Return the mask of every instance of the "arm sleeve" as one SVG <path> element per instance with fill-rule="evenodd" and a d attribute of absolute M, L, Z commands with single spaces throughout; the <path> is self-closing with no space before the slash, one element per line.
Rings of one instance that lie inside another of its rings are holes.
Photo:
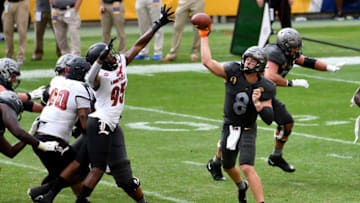
<path fill-rule="evenodd" d="M 264 107 L 263 107 L 261 111 L 259 113 L 262 120 L 268 125 L 270 125 L 274 119 L 274 115 L 273 110 L 271 107 L 266 107 L 268 106 Z"/>
<path fill-rule="evenodd" d="M 100 64 L 96 61 L 92 66 L 90 70 L 88 72 L 85 78 L 86 82 L 91 86 L 89 87 L 95 88 L 95 81 L 96 77 L 99 72 L 101 68 L 102 64 Z"/>

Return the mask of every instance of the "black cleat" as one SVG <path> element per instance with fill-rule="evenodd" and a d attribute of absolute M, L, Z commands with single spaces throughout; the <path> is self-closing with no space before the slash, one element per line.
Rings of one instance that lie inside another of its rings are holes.
<path fill-rule="evenodd" d="M 246 190 L 247 192 L 248 186 L 248 182 L 246 181 L 244 181 L 245 187 L 245 189 L 240 190 L 239 188 L 238 193 L 238 199 L 239 203 L 247 203 Z"/>
<path fill-rule="evenodd" d="M 283 171 L 288 172 L 294 172 L 296 170 L 295 167 L 289 164 L 283 159 L 281 155 L 280 156 L 276 156 L 271 154 L 268 159 L 268 164 L 272 166 L 276 166 L 280 167 Z"/>
<path fill-rule="evenodd" d="M 42 199 L 44 194 L 46 194 L 49 190 L 51 186 L 50 184 L 45 184 L 37 187 L 29 188 L 27 192 L 27 193 L 29 196 L 33 201 L 34 202 L 38 202 Z"/>
<path fill-rule="evenodd" d="M 210 159 L 207 164 L 206 166 L 207 170 L 211 173 L 212 176 L 215 181 L 225 181 L 226 179 L 223 175 L 221 169 L 221 164 L 216 163 L 211 159 Z"/>

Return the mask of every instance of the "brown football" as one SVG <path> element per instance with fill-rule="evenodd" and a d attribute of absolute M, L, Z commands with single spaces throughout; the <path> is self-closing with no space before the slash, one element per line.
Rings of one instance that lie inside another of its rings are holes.
<path fill-rule="evenodd" d="M 199 27 L 200 28 L 205 28 L 210 25 L 212 21 L 211 22 L 211 17 L 205 13 L 198 13 L 194 15 L 193 15 L 191 19 L 191 23 L 194 25 Z"/>

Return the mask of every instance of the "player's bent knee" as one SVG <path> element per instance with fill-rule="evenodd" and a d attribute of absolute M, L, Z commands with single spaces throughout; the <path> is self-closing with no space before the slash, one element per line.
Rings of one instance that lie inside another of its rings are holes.
<path fill-rule="evenodd" d="M 129 179 L 128 178 L 128 182 L 122 182 L 121 185 L 117 185 L 122 188 L 126 193 L 131 194 L 137 191 L 137 190 L 140 186 L 140 181 L 137 177 L 133 177 Z"/>

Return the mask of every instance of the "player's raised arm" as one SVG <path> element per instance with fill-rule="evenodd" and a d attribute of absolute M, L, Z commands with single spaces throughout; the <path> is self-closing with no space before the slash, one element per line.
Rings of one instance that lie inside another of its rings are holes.
<path fill-rule="evenodd" d="M 210 34 L 211 30 L 212 24 L 211 24 L 204 26 L 199 25 L 194 19 L 197 16 L 193 16 L 192 21 L 193 24 L 197 26 L 201 40 L 201 60 L 203 65 L 216 76 L 226 79 L 227 76 L 225 70 L 224 66 L 212 58 L 211 52 L 209 44 L 209 40 L 208 35 Z"/>
<path fill-rule="evenodd" d="M 163 26 L 169 23 L 169 22 L 173 22 L 173 20 L 169 18 L 174 12 L 171 12 L 172 7 L 166 8 L 166 4 L 164 4 L 164 5 L 161 9 L 161 17 L 156 21 L 154 23 L 153 27 L 150 29 L 145 33 L 138 39 L 130 50 L 125 54 L 126 60 L 126 64 L 129 64 L 134 58 L 149 42 L 158 30 Z"/>

